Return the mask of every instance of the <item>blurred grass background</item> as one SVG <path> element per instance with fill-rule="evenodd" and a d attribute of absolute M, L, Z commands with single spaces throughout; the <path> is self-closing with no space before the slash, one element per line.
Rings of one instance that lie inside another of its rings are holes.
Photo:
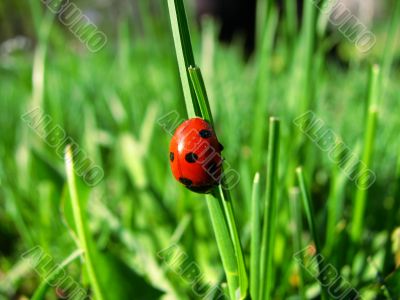
<path fill-rule="evenodd" d="M 130 5 L 123 1 L 112 4 L 102 0 L 93 3 L 75 2 L 108 36 L 106 48 L 91 54 L 56 18 L 47 37 L 42 30 L 51 24 L 51 16 L 42 3 L 25 1 L 0 2 L 0 131 L 0 299 L 23 299 L 31 296 L 43 279 L 21 258 L 21 253 L 40 245 L 59 264 L 77 248 L 66 224 L 62 201 L 65 197 L 66 176 L 62 159 L 20 117 L 31 109 L 39 106 L 77 142 L 93 161 L 104 169 L 105 179 L 90 191 L 88 215 L 90 228 L 99 250 L 117 257 L 123 274 L 130 274 L 126 269 L 138 274 L 130 278 L 139 296 L 149 286 L 163 291 L 165 299 L 196 299 L 190 284 L 170 270 L 156 254 L 176 242 L 205 275 L 203 282 L 213 285 L 225 281 L 203 196 L 191 193 L 174 181 L 169 171 L 168 150 L 170 136 L 157 122 L 158 118 L 176 110 L 182 118 L 186 117 L 165 1 L 137 1 Z M 298 269 L 293 258 L 293 222 L 289 214 L 289 192 L 293 186 L 294 167 L 303 164 L 314 202 L 319 233 L 324 244 L 326 237 L 327 198 L 333 197 L 337 168 L 310 140 L 304 139 L 301 148 L 296 143 L 296 127 L 292 122 L 302 111 L 297 108 L 300 91 L 289 92 L 293 83 L 292 68 L 297 65 L 290 36 L 285 30 L 288 21 L 282 14 L 278 20 L 276 33 L 272 30 L 272 50 L 266 58 L 257 47 L 254 54 L 246 60 L 240 37 L 230 45 L 218 43 L 218 25 L 207 18 L 200 33 L 195 23 L 194 3 L 187 4 L 195 55 L 205 78 L 218 135 L 225 148 L 224 156 L 242 179 L 232 192 L 245 252 L 249 253 L 251 191 L 254 173 L 265 169 L 266 126 L 269 114 L 282 118 L 278 230 L 275 247 L 276 279 L 273 299 L 298 299 Z M 333 249 L 325 248 L 327 259 L 368 299 L 399 299 L 399 293 L 389 291 L 389 298 L 382 288 L 385 278 L 396 269 L 396 256 L 400 254 L 399 237 L 390 238 L 400 221 L 399 204 L 400 157 L 398 132 L 400 124 L 399 43 L 396 37 L 395 59 L 379 107 L 378 125 L 371 168 L 377 175 L 377 182 L 369 189 L 362 242 L 355 246 L 349 241 L 348 232 L 352 214 L 352 201 L 356 189 L 353 181 L 345 180 L 335 195 L 345 204 L 336 228 Z M 373 29 L 378 43 L 368 55 L 359 54 L 350 43 L 340 39 L 332 53 L 324 49 L 312 62 L 314 99 L 309 108 L 342 138 L 350 148 L 362 154 L 369 68 L 371 63 L 380 63 L 384 54 L 392 4 L 388 2 L 387 15 L 376 20 Z M 267 106 L 266 113 L 257 119 L 257 81 L 264 67 L 268 70 L 267 87 L 260 96 Z M 88 284 L 80 263 L 75 261 L 66 269 L 84 288 Z M 263 131 L 260 150 L 253 147 L 252 137 L 257 127 Z M 316 45 L 317 50 L 339 37 L 336 33 L 329 33 Z M 309 300 L 319 297 L 312 294 L 316 283 L 310 276 L 306 282 Z M 310 241 L 309 232 L 300 232 L 303 241 Z M 45 299 L 56 299 L 54 291 L 50 290 Z M 115 281 L 109 284 L 111 290 L 119 283 Z M 151 299 L 138 296 L 132 299 Z"/>

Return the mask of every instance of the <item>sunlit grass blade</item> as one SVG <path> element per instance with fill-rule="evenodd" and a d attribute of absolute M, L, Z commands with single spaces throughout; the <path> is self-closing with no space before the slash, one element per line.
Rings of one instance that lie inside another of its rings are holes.
<path fill-rule="evenodd" d="M 229 230 L 230 237 L 232 242 L 237 265 L 236 265 L 239 279 L 240 295 L 235 290 L 235 298 L 239 295 L 239 299 L 243 299 L 247 296 L 248 282 L 245 264 L 242 249 L 238 232 L 231 199 L 229 191 L 226 189 L 227 185 L 222 177 L 222 182 L 218 189 L 218 191 L 213 194 L 216 198 L 221 203 L 224 210 L 224 217 Z M 197 97 L 198 105 L 200 108 L 201 116 L 212 124 L 213 120 L 203 79 L 199 67 L 189 68 L 190 79 Z M 227 249 L 219 248 L 228 254 Z M 213 224 L 218 224 L 217 220 Z M 221 233 L 225 233 L 225 231 L 221 231 Z"/>
<path fill-rule="evenodd" d="M 34 18 L 34 25 L 35 23 L 37 37 L 39 42 L 34 52 L 33 68 L 32 73 L 32 98 L 30 104 L 32 108 L 41 107 L 43 106 L 44 91 L 45 85 L 45 79 L 46 59 L 48 46 L 48 42 L 54 18 L 57 15 L 48 10 L 44 13 L 41 13 L 40 2 L 33 1 L 29 2 Z"/>
<path fill-rule="evenodd" d="M 203 78 L 201 72 L 200 68 L 196 67 L 189 67 L 189 69 L 188 69 L 191 81 L 193 83 L 194 89 L 196 95 L 199 100 L 198 102 L 200 109 L 203 118 L 209 122 L 213 125 L 213 120 L 206 90 Z"/>
<path fill-rule="evenodd" d="M 260 249 L 261 227 L 261 214 L 260 210 L 261 208 L 260 185 L 260 174 L 256 173 L 253 183 L 252 195 L 251 210 L 251 242 L 250 265 L 250 293 L 253 299 L 258 299 L 259 287 L 260 281 L 259 277 L 260 267 Z"/>
<path fill-rule="evenodd" d="M 302 197 L 305 212 L 309 228 L 310 229 L 312 238 L 313 238 L 316 250 L 316 255 L 318 263 L 318 275 L 319 283 L 321 287 L 321 296 L 323 300 L 327 299 L 325 288 L 322 284 L 321 275 L 322 277 L 321 271 L 323 268 L 323 258 L 321 254 L 321 247 L 316 225 L 315 218 L 314 220 L 315 213 L 305 180 L 303 172 L 301 167 L 298 167 L 296 170 L 297 177 Z"/>
<path fill-rule="evenodd" d="M 222 205 L 224 218 L 229 230 L 229 233 L 233 247 L 236 260 L 237 271 L 239 278 L 239 284 L 240 292 L 238 295 L 236 290 L 235 293 L 236 298 L 239 294 L 239 299 L 243 299 L 247 297 L 248 282 L 245 264 L 242 249 L 238 232 L 229 190 L 226 189 L 227 185 L 222 177 L 222 182 L 218 189 L 218 193 L 216 190 L 213 194 Z M 191 79 L 201 112 L 201 116 L 212 123 L 212 116 L 204 83 L 201 74 L 200 69 L 196 67 L 197 68 L 189 68 L 190 78 Z M 222 251 L 230 256 L 228 249 L 219 248 Z M 223 223 L 219 224 L 217 219 L 213 224 L 222 225 Z M 220 232 L 225 234 L 225 229 Z M 209 209 L 210 212 L 214 212 L 214 210 Z M 215 216 L 211 215 L 211 219 Z"/>
<path fill-rule="evenodd" d="M 236 257 L 239 276 L 240 292 L 239 299 L 243 299 L 247 298 L 248 294 L 248 280 L 244 258 L 243 253 L 236 222 L 234 214 L 233 206 L 231 197 L 230 192 L 222 187 L 226 186 L 226 182 L 222 182 L 222 183 L 219 187 L 220 196 L 224 209 L 225 215 L 230 233 Z"/>
<path fill-rule="evenodd" d="M 269 136 L 267 162 L 267 166 L 266 189 L 264 207 L 262 237 L 260 271 L 260 286 L 259 299 L 271 299 L 272 295 L 271 295 L 273 279 L 273 257 L 274 243 L 273 245 L 275 234 L 276 226 L 276 198 L 278 170 L 279 150 L 279 144 L 280 122 L 277 118 L 271 117 L 269 124 Z"/>
<path fill-rule="evenodd" d="M 237 288 L 239 288 L 239 273 L 236 260 L 235 254 L 233 250 L 233 244 L 230 235 L 221 200 L 216 197 L 210 195 L 205 196 L 207 200 L 207 204 L 215 236 L 218 248 L 227 279 L 228 286 L 229 292 L 231 299 L 236 299 Z"/>
<path fill-rule="evenodd" d="M 168 5 L 172 30 L 176 53 L 180 75 L 187 112 L 189 117 L 200 116 L 201 112 L 196 99 L 189 76 L 188 69 L 190 67 L 195 67 L 195 63 L 186 16 L 184 5 L 182 0 L 168 0 Z"/>
<path fill-rule="evenodd" d="M 57 266 L 51 273 L 52 274 L 47 275 L 38 287 L 34 293 L 31 299 L 32 300 L 44 300 L 47 292 L 51 287 L 50 283 L 54 283 L 58 276 L 63 272 L 64 272 L 64 268 L 66 267 L 76 259 L 80 257 L 82 255 L 82 251 L 83 250 L 80 249 L 76 250 L 63 261 L 59 264 Z M 60 282 L 57 283 L 61 283 L 61 282 L 60 278 L 63 280 L 66 280 L 61 277 L 57 279 L 59 279 Z"/>
<path fill-rule="evenodd" d="M 365 126 L 365 133 L 363 145 L 363 152 L 357 175 L 356 184 L 357 188 L 354 203 L 352 224 L 351 231 L 352 240 L 357 243 L 361 240 L 364 227 L 364 217 L 366 206 L 368 188 L 369 188 L 375 175 L 370 169 L 375 141 L 375 136 L 377 125 L 378 111 L 377 104 L 381 86 L 380 73 L 380 68 L 376 65 L 372 67 L 371 78 L 369 85 L 368 106 L 367 116 Z"/>
<path fill-rule="evenodd" d="M 99 300 L 103 300 L 103 294 L 99 282 L 98 277 L 95 271 L 94 266 L 95 261 L 93 257 L 91 257 L 91 251 L 89 251 L 89 244 L 88 227 L 87 229 L 83 220 L 88 217 L 84 214 L 84 210 L 79 199 L 75 175 L 73 157 L 73 153 L 70 145 L 67 145 L 65 152 L 65 164 L 67 179 L 68 187 L 71 203 L 74 221 L 80 246 L 83 251 L 86 264 L 86 268 L 88 273 L 89 280 L 93 289 L 95 297 Z"/>

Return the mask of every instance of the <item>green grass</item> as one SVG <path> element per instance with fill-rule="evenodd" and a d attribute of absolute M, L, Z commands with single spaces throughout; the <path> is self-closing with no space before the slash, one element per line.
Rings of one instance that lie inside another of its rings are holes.
<path fill-rule="evenodd" d="M 376 24 L 377 45 L 367 57 L 343 55 L 345 41 L 339 45 L 340 57 L 350 57 L 342 65 L 326 53 L 332 37 L 321 25 L 323 18 L 310 3 L 306 2 L 300 30 L 295 23 L 296 9 L 289 0 L 280 15 L 274 1 L 260 1 L 256 52 L 245 62 L 239 43 L 224 46 L 217 41 L 218 25 L 208 19 L 201 34 L 195 26 L 189 4 L 185 1 L 187 17 L 181 0 L 169 0 L 152 7 L 140 0 L 141 20 L 132 20 L 131 16 L 114 20 L 116 30 L 103 50 L 95 54 L 88 52 L 40 3 L 28 5 L 35 39 L 32 49 L 16 51 L 0 56 L 0 280 L 0 300 L 16 298 L 56 299 L 54 288 L 20 256 L 38 245 L 85 291 L 90 291 L 95 299 L 123 299 L 140 291 L 143 299 L 204 299 L 207 292 L 216 299 L 221 290 L 229 298 L 276 299 L 320 299 L 324 296 L 319 281 L 294 259 L 294 255 L 314 242 L 318 251 L 364 299 L 399 299 L 392 232 L 400 226 L 399 193 L 400 189 L 399 114 L 400 109 L 398 24 L 400 17 L 398 3 L 391 10 L 392 15 Z M 210 121 L 224 147 L 224 161 L 240 174 L 240 181 L 226 193 L 219 189 L 207 196 L 192 193 L 175 181 L 169 169 L 168 148 L 171 135 L 179 120 L 199 115 Z M 322 149 L 294 125 L 292 120 L 311 109 L 376 175 L 376 181 L 368 190 L 361 190 Z M 94 187 L 87 187 L 73 170 L 80 164 L 78 159 L 64 161 L 65 142 L 57 149 L 48 145 L 49 137 L 42 139 L 20 116 L 39 106 L 51 119 L 52 126 L 42 129 L 46 135 L 58 124 L 104 172 L 104 179 Z M 157 253 L 176 244 L 184 255 L 177 257 L 173 252 L 163 258 Z M 180 117 L 169 121 L 166 129 L 159 124 L 173 110 Z M 47 275 L 52 279 L 61 275 L 57 267 Z M 0 3 L 0 12 L 3 17 L 8 6 Z M 300 164 L 303 171 L 296 177 L 296 169 Z M 313 259 L 305 252 L 304 263 Z"/>
<path fill-rule="evenodd" d="M 315 218 L 315 214 L 313 206 L 312 201 L 309 195 L 308 188 L 305 181 L 303 172 L 301 167 L 298 167 L 296 170 L 298 180 L 299 188 L 301 192 L 305 214 L 307 221 L 315 246 L 315 255 L 317 256 L 318 274 L 318 278 L 320 283 L 321 289 L 321 298 L 324 300 L 328 298 L 327 293 L 323 284 L 323 279 L 322 271 L 324 267 L 321 245 L 319 239 Z"/>
<path fill-rule="evenodd" d="M 254 295 L 253 298 L 266 299 L 271 299 L 271 293 L 273 282 L 273 260 L 274 246 L 276 234 L 276 219 L 277 215 L 276 210 L 277 202 L 276 197 L 279 155 L 280 121 L 272 116 L 270 119 L 267 163 L 266 188 L 265 194 L 263 220 L 261 248 L 260 249 L 260 275 L 259 279 L 253 278 L 253 280 L 259 280 L 258 284 L 260 288 L 258 294 Z"/>

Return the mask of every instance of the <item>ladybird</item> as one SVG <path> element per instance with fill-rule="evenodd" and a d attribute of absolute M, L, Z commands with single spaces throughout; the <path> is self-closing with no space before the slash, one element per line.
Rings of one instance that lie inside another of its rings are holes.
<path fill-rule="evenodd" d="M 219 184 L 222 171 L 222 161 L 221 152 L 224 148 L 219 142 L 215 133 L 212 127 L 208 122 L 201 118 L 197 117 L 185 121 L 177 128 L 171 140 L 169 157 L 171 169 L 175 179 L 192 191 L 199 193 L 209 193 L 213 188 Z"/>

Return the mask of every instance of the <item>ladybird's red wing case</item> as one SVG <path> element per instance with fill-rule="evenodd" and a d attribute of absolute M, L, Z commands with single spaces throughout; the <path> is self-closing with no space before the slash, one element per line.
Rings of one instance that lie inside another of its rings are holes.
<path fill-rule="evenodd" d="M 201 118 L 192 118 L 182 123 L 177 129 L 170 143 L 170 163 L 173 175 L 180 182 L 193 191 L 201 193 L 207 193 L 215 186 L 219 184 L 221 173 L 222 160 L 221 156 L 222 146 L 219 142 L 211 125 Z"/>

